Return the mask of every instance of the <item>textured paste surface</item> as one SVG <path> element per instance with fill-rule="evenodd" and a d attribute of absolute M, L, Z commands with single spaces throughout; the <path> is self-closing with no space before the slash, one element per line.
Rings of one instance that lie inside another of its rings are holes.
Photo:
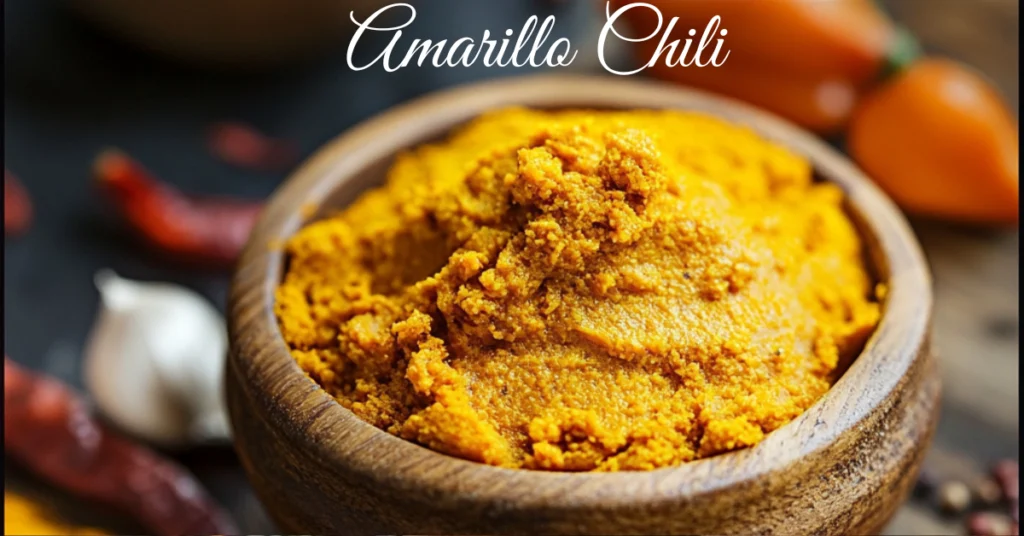
<path fill-rule="evenodd" d="M 383 187 L 369 192 L 341 213 L 306 227 L 288 242 L 289 266 L 276 297 L 276 313 L 283 336 L 302 369 L 345 407 L 379 428 L 447 454 L 500 466 L 573 471 L 643 470 L 671 465 L 752 445 L 805 410 L 829 388 L 838 371 L 858 353 L 880 317 L 871 279 L 864 268 L 859 237 L 841 208 L 842 194 L 834 185 L 812 183 L 809 162 L 743 129 L 704 115 L 676 112 L 546 112 L 512 109 L 485 114 L 443 142 L 400 154 Z"/>

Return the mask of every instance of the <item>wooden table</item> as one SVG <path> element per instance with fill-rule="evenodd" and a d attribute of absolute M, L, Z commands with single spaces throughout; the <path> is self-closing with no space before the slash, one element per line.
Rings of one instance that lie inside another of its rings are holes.
<path fill-rule="evenodd" d="M 926 466 L 940 477 L 968 478 L 971 474 L 987 470 L 987 464 L 1001 457 L 1017 458 L 1019 445 L 1019 314 L 1018 291 L 1019 237 L 1017 232 L 986 232 L 932 222 L 918 221 L 912 222 L 929 260 L 933 274 L 936 299 L 934 314 L 934 344 L 940 363 L 944 384 L 942 418 Z M 1016 112 L 1018 108 L 1018 2 L 1014 0 L 886 0 L 886 8 L 921 40 L 927 51 L 943 54 L 973 65 L 997 85 Z M 963 534 L 963 522 L 937 516 L 933 507 L 921 500 L 911 500 L 897 515 L 887 531 L 891 534 Z"/>

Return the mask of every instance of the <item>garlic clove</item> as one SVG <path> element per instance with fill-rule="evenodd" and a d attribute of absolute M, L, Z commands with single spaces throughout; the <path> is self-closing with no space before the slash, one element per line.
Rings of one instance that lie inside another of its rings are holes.
<path fill-rule="evenodd" d="M 216 309 L 199 294 L 180 286 L 163 283 L 142 283 L 121 278 L 108 269 L 97 274 L 96 283 L 101 295 L 101 311 L 91 337 L 86 357 L 86 383 L 102 412 L 124 429 L 154 443 L 170 447 L 199 442 L 221 442 L 231 440 L 223 399 L 223 377 L 227 346 L 224 320 Z"/>
<path fill-rule="evenodd" d="M 177 403 L 178 399 L 161 380 L 155 363 L 148 355 L 149 351 L 144 332 L 138 329 L 139 320 L 134 314 L 143 299 L 134 286 L 127 284 L 111 272 L 100 272 L 95 279 L 101 293 L 101 307 L 87 345 L 84 365 L 85 383 L 101 412 L 118 426 L 148 441 L 165 446 L 175 446 L 180 444 L 191 420 L 188 409 Z"/>

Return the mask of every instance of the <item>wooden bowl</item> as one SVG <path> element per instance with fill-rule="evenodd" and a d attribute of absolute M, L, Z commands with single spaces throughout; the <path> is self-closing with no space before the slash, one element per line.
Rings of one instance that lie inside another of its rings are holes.
<path fill-rule="evenodd" d="M 240 261 L 229 297 L 230 352 L 226 388 L 238 453 L 256 492 L 275 521 L 288 533 L 367 534 L 541 533 L 546 534 L 779 533 L 876 534 L 899 506 L 913 483 L 936 422 L 940 384 L 928 343 L 931 302 L 930 277 L 917 242 L 898 210 L 859 170 L 817 138 L 749 106 L 676 86 L 617 78 L 542 76 L 499 80 L 440 92 L 398 107 L 347 132 L 321 150 L 273 196 Z M 280 335 L 272 309 L 274 291 L 282 276 L 283 252 L 271 246 L 293 235 L 313 213 L 343 206 L 361 192 L 380 183 L 396 151 L 435 139 L 483 111 L 509 105 L 549 108 L 673 108 L 705 111 L 748 126 L 808 157 L 821 178 L 839 183 L 847 192 L 849 212 L 861 230 L 874 270 L 889 287 L 881 322 L 862 354 L 828 393 L 800 417 L 772 433 L 755 447 L 650 472 L 564 473 L 501 469 L 447 456 L 387 434 L 357 418 L 309 380 L 295 363 Z"/>

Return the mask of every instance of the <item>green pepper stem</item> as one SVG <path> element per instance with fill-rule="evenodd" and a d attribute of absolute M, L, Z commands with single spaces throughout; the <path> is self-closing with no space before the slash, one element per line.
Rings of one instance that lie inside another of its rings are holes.
<path fill-rule="evenodd" d="M 898 74 L 904 70 L 919 57 L 921 56 L 921 47 L 917 40 L 910 31 L 901 26 L 896 29 L 896 36 L 887 56 L 882 70 L 880 74 L 880 81 L 886 80 Z"/>

